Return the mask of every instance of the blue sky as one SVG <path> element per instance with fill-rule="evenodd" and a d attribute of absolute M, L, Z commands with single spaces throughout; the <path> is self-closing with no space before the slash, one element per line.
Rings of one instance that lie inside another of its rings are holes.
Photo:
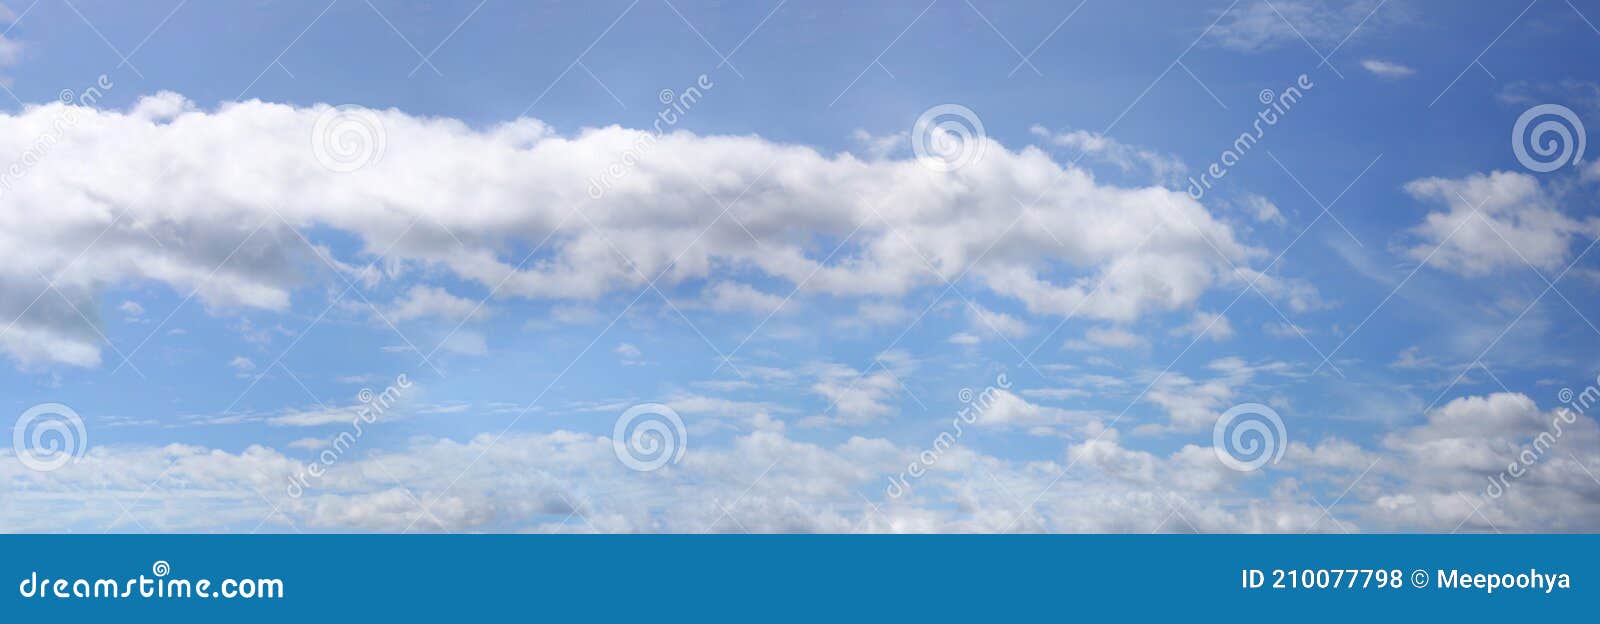
<path fill-rule="evenodd" d="M 1406 531 L 1595 529 L 1600 434 L 1589 416 L 1559 411 L 1596 382 L 1596 181 L 1591 157 L 1540 172 L 1511 145 L 1517 120 L 1541 103 L 1565 106 L 1568 128 L 1600 122 L 1600 36 L 1593 2 L 1489 3 L 1467 12 L 1443 2 L 1297 0 L 1159 3 L 723 3 L 283 2 L 248 5 L 6 0 L 0 49 L 6 188 L 0 385 L 13 412 L 58 402 L 79 416 L 74 460 L 47 472 L 6 461 L 0 529 L 92 531 Z M 631 470 L 610 438 L 627 408 L 663 403 L 684 428 L 663 442 L 683 455 L 656 470 Z M 1266 441 L 1282 458 L 1256 470 L 1231 470 L 1212 435 L 1232 407 L 1254 403 L 1283 423 Z M 349 429 L 366 388 L 381 394 L 405 375 L 398 397 L 313 484 L 288 485 Z M 888 487 L 960 418 L 965 389 L 984 397 L 982 411 L 900 496 Z M 913 143 L 957 139 L 918 117 L 949 103 L 969 135 L 955 167 L 920 156 Z M 1197 199 L 1188 188 L 1219 158 L 1227 173 Z M 599 198 L 588 187 L 626 159 Z M 1242 131 L 1259 140 L 1227 157 Z"/>

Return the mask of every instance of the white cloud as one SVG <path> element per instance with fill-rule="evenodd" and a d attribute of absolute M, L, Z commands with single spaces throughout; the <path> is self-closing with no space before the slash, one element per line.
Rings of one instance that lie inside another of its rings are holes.
<path fill-rule="evenodd" d="M 1402 64 L 1376 59 L 1367 59 L 1360 62 L 1363 68 L 1381 78 L 1399 78 L 1408 77 L 1415 74 L 1415 70 Z"/>
<path fill-rule="evenodd" d="M 1029 327 L 1024 321 L 1006 313 L 991 310 L 980 305 L 974 303 L 967 306 L 971 326 L 974 332 L 981 334 L 996 334 L 1008 338 L 1016 338 L 1026 335 L 1029 331 Z"/>
<path fill-rule="evenodd" d="M 894 301 L 868 301 L 860 303 L 854 314 L 843 317 L 837 321 L 839 326 L 866 328 L 881 326 L 897 325 L 909 322 L 913 318 L 911 310 Z"/>
<path fill-rule="evenodd" d="M 1384 437 L 1380 451 L 1335 438 L 1312 443 L 1292 438 L 1282 464 L 1256 473 L 1235 473 L 1216 460 L 1213 449 L 1188 443 L 1165 455 L 1124 447 L 1117 431 L 1086 422 L 1078 433 L 1084 437 L 1054 457 L 1013 461 L 982 454 L 958 442 L 899 500 L 882 495 L 888 483 L 923 447 L 855 436 L 828 445 L 794 440 L 781 431 L 755 430 L 720 443 L 693 441 L 680 463 L 652 473 L 634 472 L 617 460 L 608 437 L 577 431 L 486 433 L 462 440 L 415 437 L 377 453 L 347 455 L 298 497 L 288 496 L 289 478 L 305 469 L 304 463 L 273 449 L 255 445 L 236 451 L 177 444 L 158 447 L 94 445 L 83 459 L 52 472 L 30 471 L 0 446 L 0 482 L 8 483 L 7 504 L 0 507 L 0 531 L 105 531 L 292 530 L 283 517 L 300 530 L 355 531 L 853 532 L 1148 531 L 1283 532 L 1354 530 L 1491 530 L 1474 506 L 1500 530 L 1592 530 L 1600 509 L 1600 487 L 1584 471 L 1600 463 L 1600 430 L 1587 415 L 1561 420 L 1562 434 L 1497 501 L 1475 494 L 1562 417 L 1541 411 L 1522 394 L 1458 398 L 1427 414 L 1426 421 Z M 764 407 L 684 396 L 676 405 L 688 411 L 754 413 Z M 1013 403 L 1005 421 L 1061 423 L 1074 418 Z M 1328 516 L 1301 489 L 1325 481 L 1341 501 Z M 1270 496 L 1241 496 L 1241 483 L 1264 480 L 1270 485 Z M 131 509 L 132 520 L 111 498 L 145 495 L 149 504 Z M 315 437 L 286 444 L 297 451 L 324 447 Z M 1021 518 L 1015 492 L 1038 502 Z M 1242 362 L 1217 362 L 1213 369 L 1238 371 Z"/>
<path fill-rule="evenodd" d="M 1077 388 L 1046 388 L 1042 389 L 1030 389 L 1022 390 L 1021 393 L 1025 396 L 1038 399 L 1062 401 L 1077 398 L 1082 398 L 1090 396 L 1090 392 Z"/>
<path fill-rule="evenodd" d="M 1256 221 L 1281 225 L 1285 223 L 1285 219 L 1276 204 L 1261 195 L 1249 194 L 1244 197 L 1243 204 Z"/>
<path fill-rule="evenodd" d="M 130 300 L 126 300 L 119 304 L 117 309 L 125 314 L 129 317 L 139 317 L 143 315 L 145 310 L 139 303 Z"/>
<path fill-rule="evenodd" d="M 1230 228 L 1181 191 L 1106 186 L 1032 148 L 1014 152 L 992 144 L 983 160 L 951 173 L 933 173 L 909 160 L 862 161 L 752 137 L 703 137 L 679 131 L 662 137 L 652 152 L 595 201 L 586 182 L 645 132 L 612 126 L 564 136 L 529 118 L 477 131 L 455 120 L 376 110 L 387 150 L 381 160 L 353 173 L 335 173 L 320 165 L 305 138 L 328 106 L 296 107 L 252 101 L 188 112 L 158 124 L 132 113 L 80 109 L 78 125 L 6 191 L 9 218 L 0 214 L 0 251 L 0 284 L 0 316 L 16 318 L 37 289 L 31 266 L 53 276 L 104 230 L 92 253 L 60 275 L 57 286 L 85 310 L 104 286 L 151 280 L 195 296 L 209 307 L 287 310 L 312 251 L 291 229 L 325 228 L 348 233 L 361 244 L 358 257 L 338 260 L 341 272 L 354 272 L 388 248 L 383 266 L 443 271 L 507 297 L 587 301 L 617 290 L 640 288 L 645 275 L 661 275 L 663 289 L 690 279 L 719 279 L 724 266 L 752 270 L 780 283 L 806 283 L 807 294 L 888 299 L 956 277 L 974 261 L 969 277 L 1000 296 L 1017 299 L 1032 313 L 1129 321 L 1153 310 L 1187 307 L 1217 282 L 1232 278 L 1227 261 L 1243 264 L 1264 254 L 1239 242 Z M 87 366 L 99 363 L 99 339 L 68 306 L 41 302 L 0 339 L 0 346 L 25 365 L 58 362 Z M 64 110 L 56 102 L 0 115 L 0 153 L 19 153 Z M 518 269 L 519 256 L 503 252 L 509 241 L 533 245 L 549 238 L 548 255 Z M 1039 197 L 1027 227 L 1007 228 L 1019 212 L 1013 197 Z M 820 237 L 842 238 L 854 231 L 850 244 L 830 258 L 811 246 Z M 134 104 L 147 117 L 174 108 L 169 96 Z M 738 218 L 712 221 L 707 190 Z M 164 202 L 143 202 L 161 179 Z M 460 197 L 473 197 L 472 210 L 459 209 Z M 566 217 L 579 208 L 592 224 Z M 78 172 L 97 171 L 87 183 Z"/>
<path fill-rule="evenodd" d="M 903 132 L 880 136 L 874 135 L 862 129 L 858 129 L 852 134 L 852 138 L 861 145 L 865 155 L 870 159 L 877 160 L 908 151 L 910 144 L 910 136 L 908 132 Z"/>
<path fill-rule="evenodd" d="M 459 322 L 470 318 L 477 319 L 487 315 L 488 311 L 487 307 L 480 307 L 479 302 L 456 296 L 441 288 L 422 285 L 415 285 L 410 288 L 403 297 L 392 303 L 385 316 L 396 323 L 427 318 L 436 318 L 448 321 Z"/>
<path fill-rule="evenodd" d="M 970 333 L 962 332 L 958 332 L 948 337 L 947 340 L 950 344 L 963 345 L 967 346 L 981 344 L 981 338 Z"/>
<path fill-rule="evenodd" d="M 786 308 L 786 297 L 760 291 L 749 285 L 733 282 L 719 282 L 706 289 L 705 306 L 717 312 L 736 312 L 766 315 L 778 312 Z"/>
<path fill-rule="evenodd" d="M 8 457 L 0 457 L 0 477 L 13 485 L 0 512 L 0 530 L 136 530 L 117 507 L 96 496 L 138 496 L 152 481 L 167 486 L 148 489 L 149 504 L 132 511 L 137 524 L 156 532 L 231 529 L 291 530 L 284 517 L 301 530 L 353 531 L 849 532 L 1152 531 L 1171 513 L 1170 496 L 1182 496 L 1189 520 L 1210 531 L 1295 530 L 1308 527 L 1319 514 L 1307 504 L 1239 507 L 1211 494 L 1226 488 L 1225 480 L 1198 478 L 1207 468 L 1191 461 L 1211 454 L 1181 453 L 1165 458 L 1124 450 L 1124 463 L 1149 461 L 1150 481 L 1136 488 L 1106 477 L 1114 467 L 1105 459 L 1085 461 L 1059 481 L 1060 461 L 1010 462 L 956 446 L 900 501 L 882 495 L 889 478 L 918 452 L 880 439 L 854 438 L 829 446 L 792 440 L 780 432 L 756 431 L 719 446 L 691 447 L 680 464 L 648 474 L 630 470 L 617 461 L 609 438 L 579 432 L 556 431 L 547 433 L 484 434 L 467 440 L 415 439 L 402 448 L 368 456 L 347 456 L 297 497 L 287 495 L 288 480 L 305 466 L 273 449 L 253 445 L 237 453 L 177 444 L 164 447 L 96 447 L 84 460 L 52 473 L 30 472 Z M 1021 519 L 1015 497 L 1005 492 L 1041 492 L 1031 512 Z M 62 505 L 60 494 L 70 492 L 91 502 Z M 1156 494 L 1147 488 L 1165 478 L 1173 479 Z M 939 504 L 947 495 L 961 498 L 961 505 Z"/>
<path fill-rule="evenodd" d="M 1030 133 L 1044 140 L 1050 145 L 1076 150 L 1072 157 L 1087 156 L 1114 165 L 1125 174 L 1137 173 L 1156 184 L 1172 184 L 1186 176 L 1187 166 L 1175 155 L 1159 153 L 1153 150 L 1127 145 L 1107 136 L 1083 130 L 1054 133 L 1039 124 L 1030 128 Z"/>
<path fill-rule="evenodd" d="M 1263 331 L 1271 336 L 1281 338 L 1297 338 L 1301 336 L 1308 336 L 1311 332 L 1303 328 L 1296 324 L 1279 321 L 1270 321 L 1263 324 Z"/>
<path fill-rule="evenodd" d="M 903 353 L 889 352 L 880 355 L 875 366 L 859 372 L 849 367 L 836 364 L 825 364 L 818 367 L 815 374 L 816 378 L 810 389 L 828 401 L 830 409 L 802 420 L 801 425 L 812 427 L 838 425 L 856 426 L 877 421 L 893 413 L 894 409 L 889 402 L 893 394 L 901 390 L 900 379 L 911 372 L 915 364 Z"/>
<path fill-rule="evenodd" d="M 5 36 L 0 36 L 0 67 L 4 67 L 14 65 L 21 59 L 23 52 L 23 44 Z"/>
<path fill-rule="evenodd" d="M 1086 331 L 1083 340 L 1074 340 L 1067 343 L 1066 348 L 1077 350 L 1088 350 L 1098 348 L 1105 348 L 1128 349 L 1147 345 L 1148 341 L 1144 338 L 1125 329 L 1118 327 L 1094 327 Z"/>
<path fill-rule="evenodd" d="M 1558 211 L 1557 200 L 1532 176 L 1521 173 L 1497 171 L 1487 174 L 1474 174 L 1462 179 L 1426 178 L 1409 182 L 1404 189 L 1415 198 L 1444 204 L 1447 210 L 1431 212 L 1411 231 L 1423 241 L 1408 250 L 1410 257 L 1439 269 L 1467 276 L 1480 276 L 1502 270 L 1525 268 L 1529 264 L 1543 271 L 1560 270 L 1566 265 L 1572 243 L 1580 237 L 1600 232 L 1599 221 L 1593 218 L 1580 222 Z"/>
<path fill-rule="evenodd" d="M 1210 430 L 1219 415 L 1234 404 L 1236 392 L 1262 372 L 1285 372 L 1286 366 L 1279 363 L 1252 365 L 1234 356 L 1215 360 L 1207 364 L 1207 369 L 1216 375 L 1201 382 L 1178 372 L 1168 372 L 1155 380 L 1144 397 L 1145 401 L 1164 408 L 1169 416 L 1166 423 L 1145 425 L 1135 429 L 1136 433 L 1153 434 L 1172 432 L 1190 432 Z"/>
<path fill-rule="evenodd" d="M 1007 390 L 995 389 L 988 395 L 979 395 L 973 402 L 975 408 L 980 408 L 976 423 L 985 426 L 1024 429 L 1036 434 L 1055 435 L 1066 433 L 1064 427 L 1075 426 L 1080 428 L 1099 419 L 1108 419 L 1113 416 L 1094 412 L 1069 410 L 1034 404 Z"/>
<path fill-rule="evenodd" d="M 439 345 L 438 349 L 446 352 L 464 355 L 482 356 L 488 354 L 488 345 L 486 337 L 480 332 L 471 330 L 461 329 L 448 334 Z"/>
<path fill-rule="evenodd" d="M 1359 38 L 1406 19 L 1401 8 L 1383 0 L 1247 0 L 1236 5 L 1208 30 L 1208 37 L 1224 48 L 1248 52 L 1263 51 L 1286 44 L 1299 45 L 1303 37 L 1325 48 L 1341 42 L 1346 38 Z"/>
<path fill-rule="evenodd" d="M 1557 81 L 1542 82 L 1514 81 L 1507 83 L 1496 95 L 1496 100 L 1505 105 L 1525 107 L 1548 102 L 1562 102 L 1585 116 L 1600 112 L 1600 84 L 1593 81 L 1574 79 L 1564 79 Z"/>
<path fill-rule="evenodd" d="M 236 356 L 227 364 L 232 368 L 241 373 L 252 371 L 256 369 L 256 364 L 250 358 L 243 356 Z"/>
<path fill-rule="evenodd" d="M 637 363 L 642 357 L 642 351 L 636 346 L 630 343 L 624 342 L 618 344 L 612 351 L 621 358 L 626 363 Z"/>
<path fill-rule="evenodd" d="M 1529 397 L 1515 393 L 1496 393 L 1491 395 L 1459 397 L 1427 413 L 1425 423 L 1384 436 L 1381 444 L 1391 452 L 1382 462 L 1404 482 L 1373 503 L 1371 513 L 1385 513 L 1396 523 L 1487 531 L 1540 527 L 1544 530 L 1593 530 L 1592 520 L 1600 510 L 1600 485 L 1592 477 L 1593 466 L 1600 465 L 1600 430 L 1592 418 L 1570 411 L 1541 412 Z"/>
<path fill-rule="evenodd" d="M 1219 313 L 1214 313 L 1203 311 L 1197 311 L 1189 323 L 1171 330 L 1173 335 L 1184 335 L 1208 338 L 1217 343 L 1231 338 L 1235 335 L 1235 331 L 1227 317 Z"/>

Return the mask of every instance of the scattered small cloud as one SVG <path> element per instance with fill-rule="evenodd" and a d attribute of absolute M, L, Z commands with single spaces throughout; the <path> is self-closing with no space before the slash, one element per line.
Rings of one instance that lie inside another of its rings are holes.
<path fill-rule="evenodd" d="M 1207 338 L 1215 342 L 1220 342 L 1231 338 L 1235 335 L 1235 331 L 1227 317 L 1221 314 L 1202 311 L 1197 311 L 1189 323 L 1173 329 L 1171 333 L 1175 335 L 1183 335 Z"/>
<path fill-rule="evenodd" d="M 1248 193 L 1242 201 L 1243 208 L 1258 222 L 1280 225 L 1285 224 L 1285 219 L 1278 207 L 1271 201 L 1260 195 Z"/>
<path fill-rule="evenodd" d="M 1127 349 L 1143 346 L 1148 343 L 1144 338 L 1119 327 L 1098 327 L 1087 330 L 1082 340 L 1071 340 L 1066 343 L 1065 348 L 1080 351 L 1104 348 Z"/>
<path fill-rule="evenodd" d="M 1558 81 L 1534 82 L 1523 80 L 1509 82 L 1496 94 L 1495 99 L 1503 105 L 1510 107 L 1525 107 L 1548 102 L 1558 102 L 1584 114 L 1600 114 L 1600 83 L 1587 80 L 1565 79 Z"/>
<path fill-rule="evenodd" d="M 1381 78 L 1391 79 L 1409 77 L 1416 73 L 1413 68 L 1398 63 L 1375 59 L 1366 59 L 1361 62 L 1361 66 L 1371 73 Z"/>
<path fill-rule="evenodd" d="M 981 340 L 978 336 L 964 332 L 959 332 L 950 336 L 946 341 L 952 344 L 968 346 L 979 344 Z"/>
<path fill-rule="evenodd" d="M 486 338 L 482 333 L 475 331 L 461 330 L 448 335 L 438 348 L 443 351 L 456 354 L 480 356 L 488 354 L 488 350 Z"/>
<path fill-rule="evenodd" d="M 1175 183 L 1186 175 L 1187 167 L 1177 156 L 1126 144 L 1105 135 L 1084 130 L 1074 130 L 1055 133 L 1041 125 L 1034 124 L 1028 131 L 1050 145 L 1075 150 L 1074 156 L 1087 156 L 1115 166 L 1125 174 L 1141 174 L 1156 183 Z"/>
<path fill-rule="evenodd" d="M 288 448 L 307 450 L 317 450 L 328 447 L 330 444 L 328 440 L 323 438 L 308 437 L 295 440 L 287 444 Z"/>
<path fill-rule="evenodd" d="M 635 365 L 642 364 L 642 351 L 636 346 L 630 343 L 624 342 L 619 344 L 612 350 L 620 359 L 624 364 Z"/>
<path fill-rule="evenodd" d="M 1026 335 L 1029 330 L 1028 325 L 1020 319 L 1009 314 L 992 310 L 976 304 L 968 304 L 970 322 L 973 330 L 980 333 L 994 333 L 1007 338 L 1016 338 Z"/>
<path fill-rule="evenodd" d="M 763 314 L 774 314 L 784 309 L 788 301 L 785 297 L 761 291 L 746 284 L 725 281 L 716 283 L 705 290 L 703 306 L 717 312 L 733 312 Z"/>
<path fill-rule="evenodd" d="M 417 285 L 410 288 L 405 295 L 392 303 L 385 315 L 395 323 L 428 318 L 437 318 L 447 321 L 460 322 L 465 320 L 482 318 L 488 314 L 487 308 L 476 301 L 456 296 L 441 288 L 423 285 Z"/>
<path fill-rule="evenodd" d="M 839 327 L 854 328 L 861 328 L 903 324 L 910 321 L 913 313 L 903 305 L 892 301 L 868 301 L 860 304 L 854 314 L 842 317 L 836 323 Z"/>
<path fill-rule="evenodd" d="M 1325 2 L 1321 0 L 1277 0 L 1270 1 L 1236 3 L 1207 31 L 1208 39 L 1221 47 L 1242 52 L 1261 52 L 1287 44 L 1297 45 L 1304 39 L 1320 47 L 1336 45 L 1343 41 L 1367 36 L 1409 19 L 1407 12 L 1396 3 L 1390 3 L 1385 0 L 1356 0 L 1345 2 Z"/>
<path fill-rule="evenodd" d="M 1270 336 L 1281 338 L 1298 337 L 1304 335 L 1310 335 L 1310 331 L 1295 324 L 1281 321 L 1266 322 L 1263 326 L 1263 331 Z"/>
<path fill-rule="evenodd" d="M 145 310 L 141 304 L 131 300 L 125 300 L 117 306 L 117 309 L 124 314 L 124 320 L 131 323 L 143 321 Z"/>
<path fill-rule="evenodd" d="M 909 149 L 909 132 L 902 132 L 886 135 L 874 135 L 862 129 L 857 129 L 851 137 L 860 145 L 864 156 L 873 160 L 880 160 L 894 155 Z"/>

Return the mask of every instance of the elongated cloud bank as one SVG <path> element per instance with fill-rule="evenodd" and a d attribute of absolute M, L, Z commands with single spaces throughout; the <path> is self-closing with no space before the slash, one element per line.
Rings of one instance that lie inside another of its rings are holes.
<path fill-rule="evenodd" d="M 1015 152 L 987 141 L 982 158 L 952 172 L 937 171 L 912 160 L 866 160 L 745 136 L 713 136 L 608 127 L 563 136 L 538 120 L 522 119 L 479 130 L 456 120 L 378 111 L 242 102 L 203 112 L 177 94 L 161 93 L 120 112 L 54 103 L 0 118 L 0 193 L 0 314 L 8 323 L 0 348 L 22 363 L 94 365 L 101 359 L 92 319 L 96 293 L 111 285 L 156 281 L 213 307 L 288 309 L 295 287 L 325 263 L 352 280 L 390 279 L 416 269 L 444 270 L 483 289 L 465 298 L 593 299 L 661 277 L 661 287 L 743 289 L 754 279 L 781 286 L 777 298 L 802 285 L 801 295 L 892 297 L 965 275 L 998 295 L 1018 300 L 1032 312 L 1129 322 L 1155 310 L 1181 309 L 1258 257 L 1220 218 L 1180 191 L 1104 186 L 1083 170 L 1064 167 L 1034 147 Z M 362 251 L 337 258 L 316 235 L 329 229 L 354 237 Z M 48 278 L 58 294 L 40 294 Z"/>
<path fill-rule="evenodd" d="M 796 440 L 780 430 L 755 430 L 720 446 L 692 448 L 681 464 L 655 472 L 635 472 L 617 462 L 610 439 L 583 432 L 513 433 L 499 440 L 489 432 L 464 440 L 417 438 L 402 447 L 345 459 L 302 489 L 286 489 L 318 451 L 252 446 L 233 452 L 187 445 L 94 447 L 79 461 L 52 472 L 31 471 L 0 447 L 0 483 L 6 486 L 7 504 L 0 507 L 0 531 L 256 530 L 727 532 L 1083 532 L 1273 532 L 1389 530 L 1594 530 L 1600 488 L 1584 467 L 1600 462 L 1600 431 L 1592 418 L 1569 410 L 1542 411 L 1524 394 L 1501 393 L 1456 399 L 1428 412 L 1424 422 L 1395 430 L 1370 449 L 1339 437 L 1292 445 L 1273 471 L 1242 473 L 1221 466 L 1210 448 L 1190 444 L 1165 455 L 1129 448 L 1115 432 L 1067 445 L 1064 456 L 1029 461 L 1000 458 L 960 445 L 953 447 L 902 498 L 884 496 L 886 484 L 918 450 L 877 438 L 852 437 L 832 446 Z M 1350 487 L 1337 503 L 1325 507 L 1308 500 L 1300 488 L 1324 482 Z M 1269 479 L 1272 496 L 1250 497 L 1241 487 L 1254 479 Z M 109 497 L 143 501 L 135 514 Z"/>

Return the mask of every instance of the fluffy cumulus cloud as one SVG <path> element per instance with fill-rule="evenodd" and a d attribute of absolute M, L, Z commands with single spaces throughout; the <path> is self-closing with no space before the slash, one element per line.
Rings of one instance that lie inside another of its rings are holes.
<path fill-rule="evenodd" d="M 1544 412 L 1527 396 L 1510 392 L 1458 398 L 1428 412 L 1426 422 L 1384 437 L 1386 471 L 1404 487 L 1372 500 L 1372 512 L 1392 517 L 1396 522 L 1426 526 L 1491 530 L 1525 529 L 1594 530 L 1593 520 L 1600 512 L 1600 482 L 1594 478 L 1594 467 L 1600 466 L 1600 432 L 1594 419 L 1564 407 Z"/>
<path fill-rule="evenodd" d="M 1481 276 L 1503 270 L 1524 268 L 1530 265 L 1542 271 L 1561 271 L 1573 255 L 1572 247 L 1575 240 L 1600 234 L 1600 221 L 1592 217 L 1584 219 L 1568 216 L 1559 209 L 1556 195 L 1529 174 L 1497 171 L 1486 174 L 1475 174 L 1460 179 L 1426 178 L 1407 183 L 1405 190 L 1415 198 L 1445 207 L 1429 213 L 1412 231 L 1422 241 L 1409 249 L 1409 256 L 1438 268 L 1468 276 Z"/>
<path fill-rule="evenodd" d="M 213 309 L 287 310 L 313 269 L 365 284 L 416 269 L 447 273 L 462 284 L 450 290 L 412 289 L 391 310 L 402 317 L 460 317 L 469 312 L 458 299 L 521 298 L 587 301 L 658 278 L 663 289 L 699 279 L 715 283 L 707 298 L 716 309 L 771 310 L 778 299 L 739 280 L 753 275 L 782 292 L 884 300 L 964 274 L 994 294 L 1017 301 L 1031 313 L 1129 321 L 1155 310 L 1182 309 L 1219 282 L 1237 280 L 1230 263 L 1246 266 L 1262 255 L 1202 205 L 1179 191 L 1108 186 L 1034 148 L 1012 151 L 991 142 L 980 160 L 953 172 L 935 172 L 911 160 L 864 160 L 746 136 L 703 136 L 675 131 L 650 144 L 648 132 L 613 126 L 562 134 L 531 118 L 478 129 L 452 119 L 415 116 L 395 110 L 342 112 L 325 105 L 298 107 L 250 100 L 202 111 L 175 94 L 161 94 L 117 112 L 51 103 L 0 116 L 0 159 L 13 164 L 2 181 L 7 210 L 0 217 L 0 314 L 15 321 L 0 339 L 4 352 L 24 364 L 97 365 L 101 356 L 93 323 L 97 295 L 109 286 L 130 283 L 162 284 Z M 341 258 L 313 238 L 333 230 L 359 242 Z M 1040 198 L 1024 215 L 1014 197 Z"/>

